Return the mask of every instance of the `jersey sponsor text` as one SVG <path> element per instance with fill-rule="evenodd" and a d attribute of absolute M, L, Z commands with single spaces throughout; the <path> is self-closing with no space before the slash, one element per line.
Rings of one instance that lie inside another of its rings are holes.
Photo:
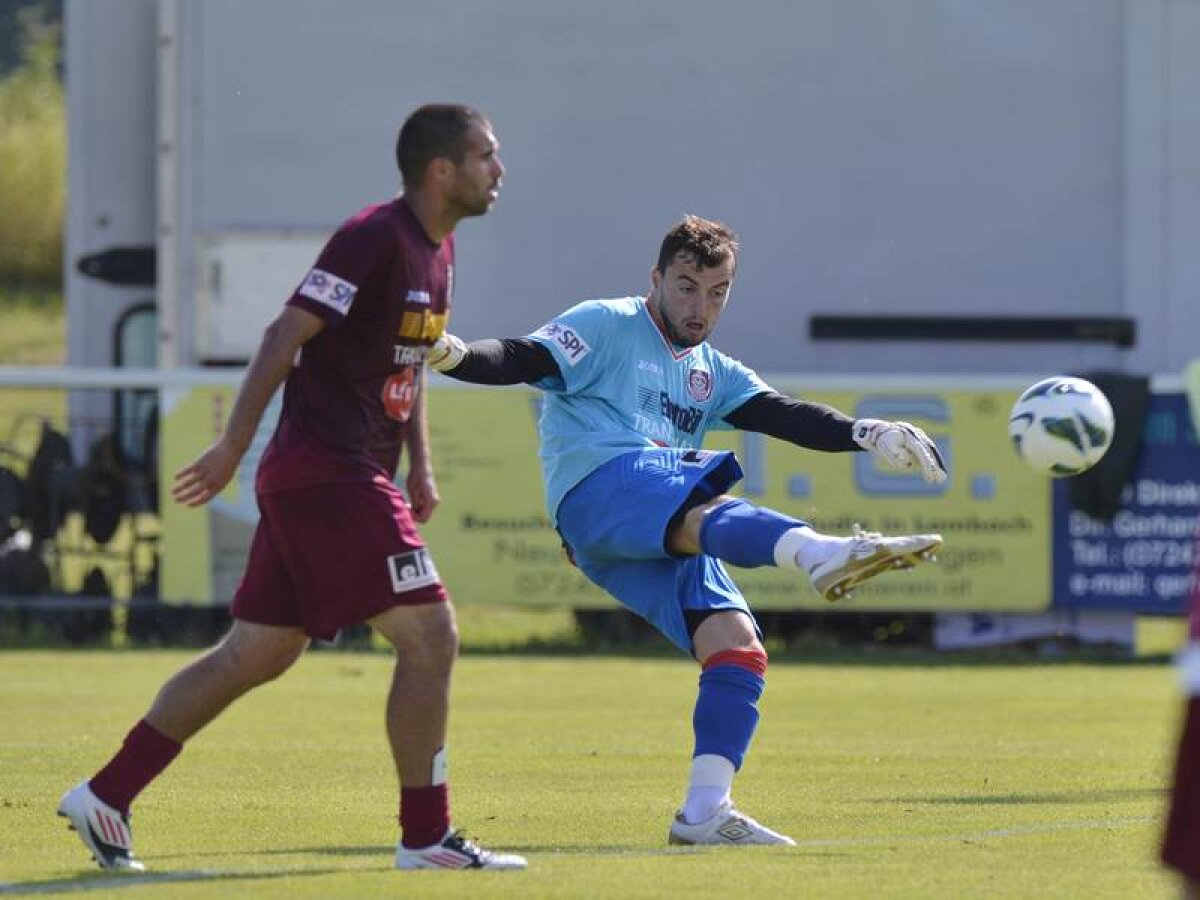
<path fill-rule="evenodd" d="M 534 336 L 540 336 L 554 341 L 565 354 L 568 364 L 573 367 L 591 352 L 589 345 L 572 329 L 555 322 L 551 322 L 534 332 Z"/>
<path fill-rule="evenodd" d="M 307 297 L 344 315 L 348 313 L 358 289 L 356 285 L 321 269 L 313 268 L 308 274 L 298 290 L 298 294 Z"/>

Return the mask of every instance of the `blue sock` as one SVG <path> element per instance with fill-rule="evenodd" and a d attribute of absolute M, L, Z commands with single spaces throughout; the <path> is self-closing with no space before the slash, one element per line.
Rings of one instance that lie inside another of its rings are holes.
<path fill-rule="evenodd" d="M 693 756 L 704 754 L 715 754 L 730 760 L 736 769 L 740 769 L 759 719 L 757 704 L 765 685 L 764 677 L 738 665 L 718 664 L 703 670 L 699 680 L 700 687 L 693 717 L 695 744 Z"/>
<path fill-rule="evenodd" d="M 780 537 L 788 530 L 805 525 L 805 522 L 780 514 L 768 508 L 755 506 L 740 499 L 734 499 L 714 509 L 705 515 L 700 528 L 699 541 L 703 552 L 737 566 L 749 568 L 775 564 L 774 549 Z"/>

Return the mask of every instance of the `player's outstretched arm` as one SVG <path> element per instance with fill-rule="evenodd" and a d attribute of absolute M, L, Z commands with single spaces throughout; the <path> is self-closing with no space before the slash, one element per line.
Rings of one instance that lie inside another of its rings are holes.
<path fill-rule="evenodd" d="M 237 395 L 226 429 L 218 439 L 192 463 L 175 474 L 172 495 L 177 502 L 194 507 L 206 503 L 229 483 L 253 437 L 267 404 L 287 375 L 301 346 L 319 332 L 324 323 L 320 318 L 297 307 L 288 306 L 266 329 L 259 347 L 247 370 Z"/>
<path fill-rule="evenodd" d="M 764 434 L 805 448 L 829 452 L 857 451 L 861 449 L 853 439 L 853 419 L 831 406 L 788 397 L 770 389 L 758 394 L 723 418 L 736 429 Z"/>
<path fill-rule="evenodd" d="M 436 371 L 448 374 L 462 363 L 468 352 L 466 344 L 458 337 L 448 332 L 444 332 L 429 349 L 425 359 L 427 365 Z"/>
<path fill-rule="evenodd" d="M 560 375 L 559 367 L 550 350 L 537 341 L 527 338 L 503 339 L 484 339 L 467 344 L 452 334 L 444 333 L 430 349 L 425 359 L 429 367 L 458 380 L 479 384 L 506 385 L 537 382 L 546 377 Z"/>
<path fill-rule="evenodd" d="M 794 399 L 769 390 L 755 396 L 724 418 L 737 429 L 762 433 L 806 448 L 832 452 L 864 450 L 871 452 L 892 468 L 904 471 L 919 470 L 926 480 L 935 483 L 946 480 L 946 468 L 936 444 L 919 428 L 908 423 L 868 419 L 855 420 L 829 405 Z"/>

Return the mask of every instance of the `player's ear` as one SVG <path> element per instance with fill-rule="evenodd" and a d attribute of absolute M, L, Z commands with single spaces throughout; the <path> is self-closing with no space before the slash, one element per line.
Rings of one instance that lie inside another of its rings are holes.
<path fill-rule="evenodd" d="M 661 287 L 661 282 L 662 276 L 656 265 L 650 270 L 652 294 L 658 292 Z"/>
<path fill-rule="evenodd" d="M 452 160 L 446 157 L 435 157 L 429 162 L 426 174 L 427 179 L 431 179 L 442 184 L 446 184 L 450 182 L 453 177 L 455 166 Z"/>

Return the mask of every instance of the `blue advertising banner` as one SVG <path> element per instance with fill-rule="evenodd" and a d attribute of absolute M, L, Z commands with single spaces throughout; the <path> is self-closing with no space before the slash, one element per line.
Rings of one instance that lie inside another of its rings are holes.
<path fill-rule="evenodd" d="M 1102 522 L 1070 507 L 1068 480 L 1056 481 L 1053 492 L 1053 607 L 1060 609 L 1126 610 L 1145 614 L 1184 615 L 1195 575 L 1197 530 L 1200 523 L 1200 450 L 1183 393 L 1153 394 L 1150 400 L 1138 462 L 1123 492 L 1121 508 L 1112 522 Z"/>

